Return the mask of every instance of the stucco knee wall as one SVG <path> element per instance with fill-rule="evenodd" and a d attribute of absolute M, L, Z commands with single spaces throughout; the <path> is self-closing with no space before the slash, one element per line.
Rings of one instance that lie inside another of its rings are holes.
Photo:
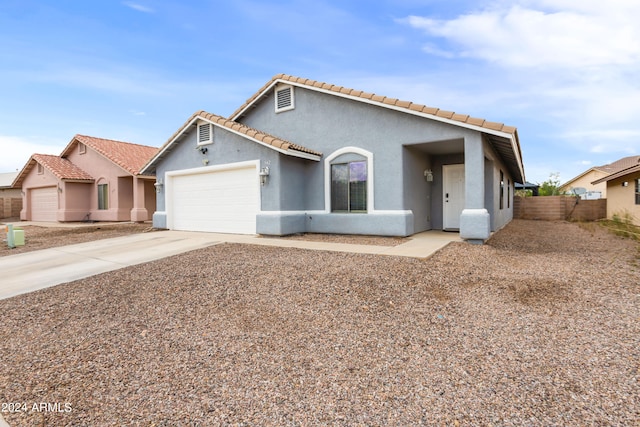
<path fill-rule="evenodd" d="M 152 219 L 153 227 L 153 228 L 162 229 L 166 229 L 167 227 L 167 217 L 166 212 L 162 211 L 156 211 L 153 215 Z"/>
<path fill-rule="evenodd" d="M 460 217 L 460 237 L 465 240 L 471 243 L 483 243 L 490 237 L 491 229 L 491 222 L 489 212 L 485 209 L 464 209 Z"/>
<path fill-rule="evenodd" d="M 342 214 L 321 212 L 317 213 L 306 212 L 294 213 L 278 212 L 280 213 L 261 213 L 257 215 L 257 233 L 269 235 L 283 235 L 306 232 L 317 233 L 340 234 L 379 235 L 386 236 L 407 236 L 413 234 L 413 216 L 412 212 L 392 213 Z"/>
<path fill-rule="evenodd" d="M 413 213 L 409 211 L 400 213 L 390 213 L 345 214 L 331 213 L 308 214 L 306 220 L 306 232 L 321 233 L 354 234 L 369 235 L 394 236 L 407 236 L 414 233 L 414 222 Z"/>

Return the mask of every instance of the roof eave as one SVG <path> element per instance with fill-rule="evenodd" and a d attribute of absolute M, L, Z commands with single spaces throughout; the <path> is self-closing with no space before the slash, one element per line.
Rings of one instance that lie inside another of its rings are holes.
<path fill-rule="evenodd" d="M 437 115 L 409 109 L 405 107 L 390 104 L 341 92 L 329 90 L 314 85 L 310 85 L 285 79 L 280 77 L 275 77 L 251 98 L 244 108 L 233 113 L 229 119 L 235 121 L 242 116 L 258 102 L 260 102 L 277 84 L 284 84 L 303 88 L 352 100 L 386 108 L 392 110 L 417 116 L 460 127 L 490 135 L 506 138 L 510 140 L 517 162 L 518 169 L 521 176 L 519 178 L 525 181 L 525 176 L 524 169 L 517 130 L 512 133 L 488 128 L 443 117 Z"/>

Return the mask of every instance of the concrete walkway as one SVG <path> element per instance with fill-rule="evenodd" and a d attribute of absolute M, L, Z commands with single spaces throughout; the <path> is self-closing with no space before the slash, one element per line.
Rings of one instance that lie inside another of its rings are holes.
<path fill-rule="evenodd" d="M 460 241 L 459 234 L 436 231 L 430 231 L 411 236 L 409 242 L 396 246 L 379 246 L 293 240 L 280 238 L 264 238 L 259 236 L 173 231 L 157 231 L 95 241 L 0 257 L 0 299 L 3 299 L 102 273 L 119 269 L 226 242 L 330 251 L 422 258 L 426 258 L 453 241 Z"/>

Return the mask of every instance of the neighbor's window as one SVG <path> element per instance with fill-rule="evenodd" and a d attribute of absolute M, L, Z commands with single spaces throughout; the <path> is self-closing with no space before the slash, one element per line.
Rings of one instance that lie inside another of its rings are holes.
<path fill-rule="evenodd" d="M 502 209 L 504 208 L 504 174 L 502 170 L 500 172 L 500 191 L 499 208 Z"/>
<path fill-rule="evenodd" d="M 98 190 L 98 209 L 101 210 L 107 210 L 108 208 L 108 184 L 100 184 L 97 186 Z"/>
<path fill-rule="evenodd" d="M 79 143 L 78 146 L 78 153 L 81 154 L 85 154 L 86 152 L 86 145 L 82 143 Z"/>
<path fill-rule="evenodd" d="M 511 184 L 510 180 L 507 180 L 507 208 L 510 208 L 511 194 Z"/>
<path fill-rule="evenodd" d="M 355 161 L 350 163 L 335 164 L 331 165 L 331 208 L 333 212 L 367 212 L 367 161 Z"/>
<path fill-rule="evenodd" d="M 640 178 L 639 178 L 635 180 L 635 203 L 636 205 L 640 205 Z"/>

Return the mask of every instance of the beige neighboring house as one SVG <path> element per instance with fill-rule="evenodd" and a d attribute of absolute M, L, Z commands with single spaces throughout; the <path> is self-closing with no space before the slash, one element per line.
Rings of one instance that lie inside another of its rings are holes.
<path fill-rule="evenodd" d="M 20 188 L 15 188 L 12 186 L 13 182 L 17 176 L 19 172 L 12 172 L 8 173 L 0 173 L 0 219 L 9 218 L 15 218 L 19 217 L 22 206 L 22 197 Z"/>
<path fill-rule="evenodd" d="M 140 170 L 150 158 L 156 154 L 158 148 L 82 135 L 75 135 L 60 156 L 39 154 L 33 154 L 13 182 L 13 186 L 22 189 L 22 209 L 20 213 L 20 220 L 53 222 L 86 221 L 129 221 L 140 222 L 150 220 L 155 209 L 155 176 L 140 176 Z"/>
<path fill-rule="evenodd" d="M 596 185 L 602 184 L 606 185 L 607 193 L 607 217 L 611 219 L 615 214 L 624 219 L 630 216 L 634 224 L 640 226 L 640 156 L 634 156 L 636 159 L 635 163 L 625 168 L 593 182 Z"/>
<path fill-rule="evenodd" d="M 579 188 L 583 188 L 592 194 L 600 192 L 600 198 L 607 198 L 607 187 L 606 182 L 601 179 L 625 169 L 638 163 L 640 156 L 630 156 L 618 160 L 612 163 L 605 165 L 593 167 L 563 184 L 560 188 L 560 192 L 570 192 L 574 189 Z"/>

